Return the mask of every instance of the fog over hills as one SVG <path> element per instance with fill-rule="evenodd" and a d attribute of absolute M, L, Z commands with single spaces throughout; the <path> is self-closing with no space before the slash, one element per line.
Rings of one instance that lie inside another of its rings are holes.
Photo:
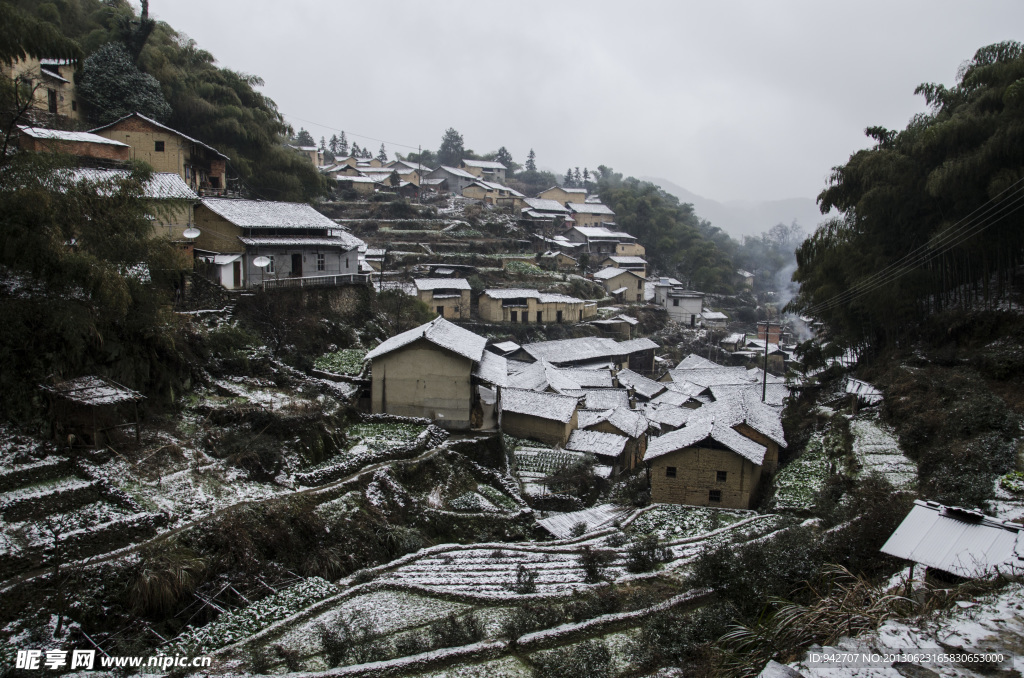
<path fill-rule="evenodd" d="M 683 202 L 692 203 L 696 213 L 700 218 L 705 219 L 737 239 L 750 235 L 758 235 L 779 223 L 790 224 L 795 219 L 807 235 L 811 234 L 817 225 L 827 217 L 821 214 L 814 200 L 807 198 L 793 198 L 758 202 L 738 201 L 720 202 L 697 195 L 666 179 L 654 177 L 642 177 L 642 180 L 656 184 L 667 192 L 676 196 Z"/>

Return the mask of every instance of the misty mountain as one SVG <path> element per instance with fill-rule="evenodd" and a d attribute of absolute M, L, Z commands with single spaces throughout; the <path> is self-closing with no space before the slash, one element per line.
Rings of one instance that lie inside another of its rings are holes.
<path fill-rule="evenodd" d="M 789 224 L 795 219 L 807 235 L 811 234 L 817 225 L 826 218 L 820 213 L 814 200 L 807 198 L 793 198 L 763 202 L 732 201 L 723 203 L 697 195 L 665 179 L 653 177 L 642 177 L 642 181 L 648 181 L 657 185 L 667 192 L 679 198 L 681 202 L 692 203 L 696 213 L 702 219 L 707 220 L 733 237 L 738 239 L 750 235 L 758 235 L 779 223 Z"/>

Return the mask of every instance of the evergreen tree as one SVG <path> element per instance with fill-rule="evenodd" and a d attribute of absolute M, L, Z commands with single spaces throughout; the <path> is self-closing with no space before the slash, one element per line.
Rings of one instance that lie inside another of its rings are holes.
<path fill-rule="evenodd" d="M 381 144 L 377 157 L 377 159 L 383 163 L 388 162 L 388 157 L 386 152 L 384 143 Z"/>
<path fill-rule="evenodd" d="M 465 156 L 465 151 L 463 137 L 453 128 L 448 128 L 444 134 L 437 156 L 438 160 L 442 165 L 451 166 L 457 166 Z"/>
<path fill-rule="evenodd" d="M 583 170 L 582 178 L 583 180 L 583 187 L 589 189 L 590 179 L 590 175 L 589 170 L 585 167 Z"/>
<path fill-rule="evenodd" d="M 372 152 L 370 152 L 368 148 L 364 147 L 362 153 L 362 157 L 365 159 L 372 159 L 373 157 Z"/>
<path fill-rule="evenodd" d="M 303 128 L 301 128 L 296 138 L 297 145 L 307 147 L 316 145 L 315 141 L 309 132 Z"/>
<path fill-rule="evenodd" d="M 318 150 L 322 153 L 326 153 L 327 151 L 327 147 L 326 142 L 324 137 L 322 135 L 319 145 Z"/>
<path fill-rule="evenodd" d="M 535 157 L 535 151 L 531 148 L 529 152 L 527 160 L 525 166 L 526 171 L 533 172 L 537 170 L 536 166 Z"/>
<path fill-rule="evenodd" d="M 362 151 L 357 142 L 353 141 L 351 147 L 351 157 L 358 158 L 362 158 Z"/>
<path fill-rule="evenodd" d="M 328 143 L 328 147 L 331 153 L 335 155 L 339 154 L 339 140 L 336 134 L 333 134 L 331 138 Z"/>
<path fill-rule="evenodd" d="M 575 186 L 574 181 L 572 170 L 570 167 L 567 171 L 563 180 L 563 187 L 570 188 Z"/>
<path fill-rule="evenodd" d="M 126 48 L 119 43 L 110 42 L 106 44 L 87 58 L 82 66 L 82 74 L 77 83 L 77 91 L 88 106 L 89 117 L 97 123 L 106 124 L 135 112 L 160 121 L 165 121 L 172 115 L 172 109 L 164 97 L 160 84 L 153 76 L 141 72 L 135 64 Z"/>
<path fill-rule="evenodd" d="M 350 154 L 349 146 L 345 132 L 341 131 L 339 139 L 339 147 L 338 152 L 341 156 L 346 157 Z"/>
<path fill-rule="evenodd" d="M 503 146 L 497 151 L 496 160 L 505 166 L 508 170 L 513 170 L 514 162 L 510 152 Z"/>
<path fill-rule="evenodd" d="M 574 187 L 583 187 L 583 182 L 581 173 L 579 167 L 576 167 L 574 174 Z"/>

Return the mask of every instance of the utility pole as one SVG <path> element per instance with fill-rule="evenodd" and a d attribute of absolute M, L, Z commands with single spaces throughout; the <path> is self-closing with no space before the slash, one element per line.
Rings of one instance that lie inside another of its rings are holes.
<path fill-rule="evenodd" d="M 768 359 L 768 348 L 771 323 L 770 318 L 765 320 L 765 349 L 764 354 L 763 377 L 762 402 L 766 402 L 767 375 Z M 780 330 L 781 328 L 781 322 L 780 324 Z"/>

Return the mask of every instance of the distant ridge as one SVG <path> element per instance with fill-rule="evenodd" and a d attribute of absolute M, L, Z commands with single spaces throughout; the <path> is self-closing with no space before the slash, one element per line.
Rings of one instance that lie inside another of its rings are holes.
<path fill-rule="evenodd" d="M 735 238 L 741 239 L 745 236 L 759 235 L 779 223 L 790 224 L 795 219 L 807 235 L 811 234 L 819 223 L 828 218 L 820 213 L 814 200 L 806 198 L 792 198 L 772 201 L 754 202 L 732 201 L 723 203 L 697 195 L 666 179 L 654 177 L 640 177 L 644 181 L 648 181 L 659 186 L 667 192 L 679 198 L 681 202 L 692 203 L 696 214 Z"/>

